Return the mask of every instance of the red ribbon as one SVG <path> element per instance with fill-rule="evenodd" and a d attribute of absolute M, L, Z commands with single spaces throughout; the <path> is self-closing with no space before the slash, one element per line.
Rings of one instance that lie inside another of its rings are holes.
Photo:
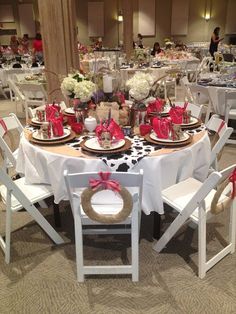
<path fill-rule="evenodd" d="M 220 132 L 224 126 L 225 125 L 225 121 L 222 121 L 217 131 L 217 133 L 221 133 Z"/>
<path fill-rule="evenodd" d="M 6 124 L 2 118 L 0 118 L 0 123 L 2 126 L 5 132 L 4 135 L 7 131 L 7 127 Z"/>
<path fill-rule="evenodd" d="M 232 191 L 231 198 L 234 199 L 236 195 L 236 167 L 230 176 L 229 175 L 229 180 L 232 184 Z"/>
<path fill-rule="evenodd" d="M 93 190 L 97 190 L 99 188 L 108 189 L 112 190 L 116 192 L 120 192 L 121 188 L 119 182 L 118 182 L 114 180 L 109 180 L 111 173 L 109 172 L 99 172 L 99 175 L 101 179 L 95 179 L 91 178 L 89 181 L 89 183 L 90 185 Z"/>

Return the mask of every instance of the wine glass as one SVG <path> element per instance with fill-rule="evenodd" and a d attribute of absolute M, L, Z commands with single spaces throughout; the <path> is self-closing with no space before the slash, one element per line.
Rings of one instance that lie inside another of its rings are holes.
<path fill-rule="evenodd" d="M 97 125 L 97 122 L 95 118 L 93 117 L 87 117 L 89 118 L 85 118 L 84 123 L 85 128 L 88 130 L 88 135 L 94 135 L 94 132 L 93 132 L 95 129 Z"/>

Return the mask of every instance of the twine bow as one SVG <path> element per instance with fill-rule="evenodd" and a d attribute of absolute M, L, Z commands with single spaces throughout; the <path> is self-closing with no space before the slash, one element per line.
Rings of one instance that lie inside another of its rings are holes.
<path fill-rule="evenodd" d="M 4 135 L 7 131 L 7 127 L 6 124 L 2 118 L 0 118 L 0 123 L 2 126 L 5 132 Z"/>
<path fill-rule="evenodd" d="M 101 179 L 95 179 L 91 178 L 89 181 L 90 186 L 93 190 L 97 190 L 99 188 L 105 189 L 109 189 L 115 192 L 120 192 L 121 190 L 120 183 L 114 180 L 109 180 L 111 173 L 109 172 L 99 172 L 99 175 Z"/>
<path fill-rule="evenodd" d="M 229 180 L 232 184 L 232 190 L 231 199 L 234 199 L 236 196 L 236 167 L 230 176 L 229 175 Z"/>

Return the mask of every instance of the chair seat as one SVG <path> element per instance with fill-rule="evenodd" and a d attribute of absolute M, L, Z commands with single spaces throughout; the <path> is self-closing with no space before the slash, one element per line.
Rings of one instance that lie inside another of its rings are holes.
<path fill-rule="evenodd" d="M 14 181 L 14 182 L 18 187 L 26 196 L 32 203 L 33 204 L 42 200 L 52 195 L 53 194 L 50 186 L 38 184 L 33 184 L 35 185 L 29 184 L 25 184 L 25 178 L 23 177 Z M 12 205 L 11 209 L 14 211 L 17 211 L 23 208 L 23 207 L 16 198 L 12 195 L 12 200 L 11 198 Z M 0 188 L 0 193 L 2 197 L 3 202 L 6 203 L 6 200 L 7 190 L 5 186 L 1 185 Z"/>
<path fill-rule="evenodd" d="M 203 183 L 193 178 L 189 178 L 172 186 L 162 191 L 163 200 L 168 204 L 173 207 L 180 213 L 195 194 L 197 190 L 201 187 Z M 215 194 L 216 190 L 212 189 L 205 199 L 205 201 L 206 211 L 207 215 L 210 215 L 210 210 L 211 202 Z M 198 209 L 196 209 L 190 217 L 195 223 L 198 223 Z M 219 202 L 226 200 L 227 196 L 222 194 L 219 200 Z"/>

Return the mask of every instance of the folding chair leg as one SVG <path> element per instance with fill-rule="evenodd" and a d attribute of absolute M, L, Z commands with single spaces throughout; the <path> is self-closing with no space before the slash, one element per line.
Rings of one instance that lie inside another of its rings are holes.
<path fill-rule="evenodd" d="M 138 215 L 137 208 L 135 208 L 135 209 L 132 216 L 132 225 L 131 240 L 132 264 L 132 280 L 133 282 L 137 282 L 139 279 L 139 241 L 138 222 Z"/>
<path fill-rule="evenodd" d="M 8 191 L 7 199 L 6 214 L 6 221 L 5 238 L 5 261 L 8 265 L 10 262 L 10 251 L 11 233 L 11 205 L 10 198 L 11 200 L 11 195 Z"/>
<path fill-rule="evenodd" d="M 198 211 L 199 213 L 199 218 L 198 237 L 198 244 L 199 248 L 198 249 L 199 253 L 198 258 L 198 272 L 199 278 L 203 279 L 205 277 L 206 273 L 206 214 L 204 209 L 200 207 Z"/>
<path fill-rule="evenodd" d="M 236 204 L 234 201 L 233 203 L 230 210 L 230 217 L 229 234 L 229 239 L 230 243 L 232 243 L 231 253 L 232 255 L 235 251 L 235 245 L 236 229 Z"/>
<path fill-rule="evenodd" d="M 75 225 L 76 223 L 75 230 L 75 240 L 76 258 L 77 277 L 78 282 L 84 282 L 84 270 L 83 251 L 83 238 L 82 225 L 80 219 L 77 218 L 78 213 L 75 213 Z"/>

